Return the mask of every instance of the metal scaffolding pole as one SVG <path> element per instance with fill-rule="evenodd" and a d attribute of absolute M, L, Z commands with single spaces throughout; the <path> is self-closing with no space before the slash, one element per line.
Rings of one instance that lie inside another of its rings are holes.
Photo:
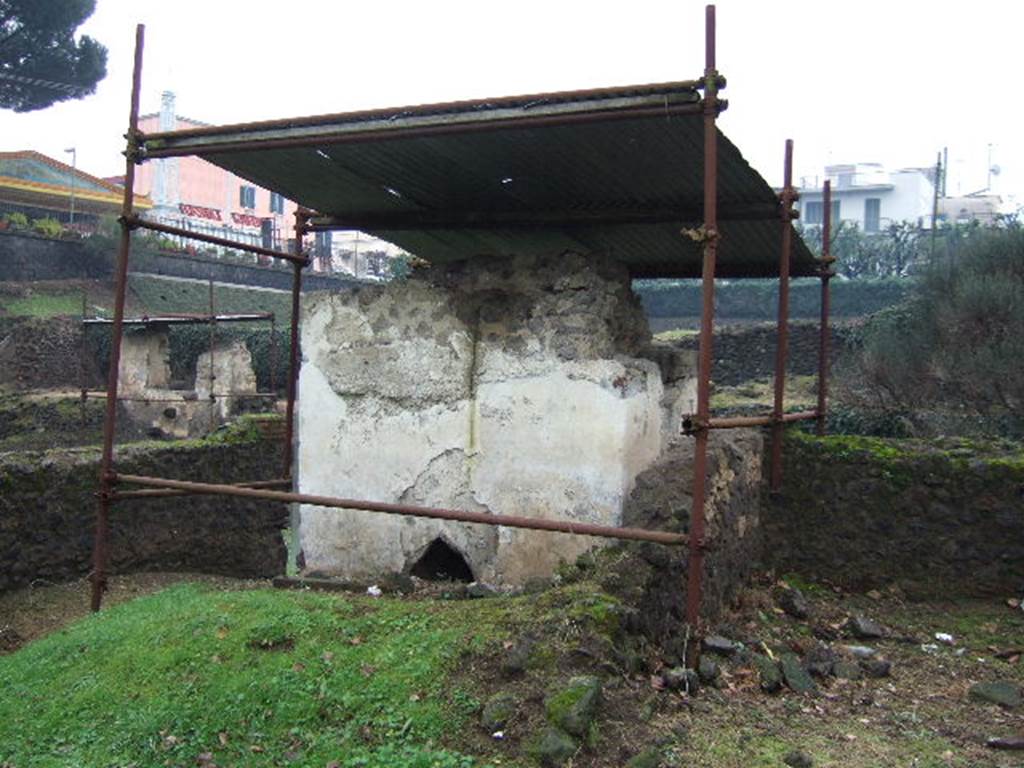
<path fill-rule="evenodd" d="M 830 329 L 829 325 L 830 305 L 830 280 L 834 273 L 830 267 L 835 260 L 831 253 L 831 183 L 826 179 L 823 186 L 823 212 L 821 293 L 820 306 L 820 322 L 817 415 L 816 430 L 817 436 L 825 436 L 826 430 L 828 383 L 830 360 Z"/>
<path fill-rule="evenodd" d="M 300 363 L 299 342 L 300 299 L 303 267 L 308 262 L 303 258 L 302 245 L 310 215 L 307 210 L 299 208 L 295 214 L 295 254 L 296 258 L 293 262 L 293 273 L 289 361 L 289 370 L 287 386 L 287 396 L 283 453 L 283 477 L 293 478 L 292 468 L 294 445 L 293 439 L 294 431 L 294 416 L 297 382 Z"/>
<path fill-rule="evenodd" d="M 715 59 L 715 5 L 707 5 L 706 9 L 703 117 L 704 129 L 704 201 L 702 292 L 702 313 L 699 346 L 698 383 L 691 516 L 689 538 L 689 558 L 686 591 L 686 617 L 691 641 L 687 648 L 688 662 L 694 669 L 700 653 L 700 608 L 702 600 L 702 582 L 705 541 L 705 500 L 710 411 L 710 378 L 714 317 L 714 286 L 717 251 L 717 135 L 716 120 L 719 109 L 718 90 L 719 82 Z"/>
<path fill-rule="evenodd" d="M 93 561 L 91 607 L 94 612 L 99 610 L 105 589 L 108 560 L 109 518 L 113 480 L 113 446 L 116 429 L 117 396 L 127 281 L 127 273 L 131 244 L 131 229 L 129 222 L 133 216 L 133 193 L 138 144 L 138 123 L 142 61 L 144 42 L 144 25 L 140 24 L 136 28 L 136 35 L 126 152 L 126 165 L 118 258 L 115 274 L 115 304 L 106 400 L 99 493 L 93 548 Z"/>
<path fill-rule="evenodd" d="M 781 488 L 782 476 L 782 442 L 784 430 L 783 420 L 786 367 L 788 351 L 789 295 L 790 266 L 793 230 L 793 204 L 798 195 L 792 185 L 793 141 L 788 139 L 785 144 L 784 185 L 780 195 L 781 207 L 781 242 L 779 266 L 779 289 L 772 434 L 770 477 L 770 490 L 775 493 Z"/>

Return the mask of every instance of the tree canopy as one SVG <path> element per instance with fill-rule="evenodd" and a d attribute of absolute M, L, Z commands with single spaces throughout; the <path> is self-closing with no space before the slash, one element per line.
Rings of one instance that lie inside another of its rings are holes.
<path fill-rule="evenodd" d="M 75 30 L 95 11 L 95 0 L 0 0 L 0 108 L 23 112 L 43 109 L 61 101 L 80 98 L 94 92 L 98 82 L 106 76 L 107 49 L 91 37 L 85 35 L 75 40 Z"/>

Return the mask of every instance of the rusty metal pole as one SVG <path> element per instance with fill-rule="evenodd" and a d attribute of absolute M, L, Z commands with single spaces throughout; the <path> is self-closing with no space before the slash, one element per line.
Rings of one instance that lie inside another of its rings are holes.
<path fill-rule="evenodd" d="M 827 405 L 830 345 L 830 329 L 829 325 L 830 307 L 830 279 L 833 273 L 831 267 L 835 259 L 831 253 L 831 185 L 829 180 L 825 180 L 823 187 L 823 230 L 822 235 L 820 321 L 818 388 L 816 431 L 817 436 L 824 436 L 826 432 Z"/>
<path fill-rule="evenodd" d="M 270 360 L 270 368 L 269 391 L 276 395 L 277 391 L 277 361 L 278 357 L 277 350 L 276 323 L 276 316 L 272 314 L 270 320 L 270 350 L 269 354 Z"/>
<path fill-rule="evenodd" d="M 82 296 L 82 321 L 80 325 L 80 331 L 81 337 L 79 367 L 80 389 L 80 416 L 81 426 L 85 429 L 87 418 L 87 411 L 88 389 L 89 385 L 87 369 L 87 340 L 86 336 L 87 300 L 87 289 L 83 287 Z"/>
<path fill-rule="evenodd" d="M 775 493 L 781 488 L 782 476 L 782 443 L 784 428 L 783 420 L 786 365 L 788 354 L 789 292 L 789 282 L 793 227 L 793 203 L 797 196 L 792 184 L 793 141 L 787 139 L 785 147 L 784 184 L 780 197 L 782 228 L 779 268 L 779 290 L 772 435 L 770 478 L 770 490 Z"/>
<path fill-rule="evenodd" d="M 215 393 L 215 382 L 216 378 L 215 369 L 216 320 L 214 297 L 214 281 L 211 273 L 208 282 L 209 340 L 209 391 L 208 402 L 210 410 L 209 426 L 211 433 L 217 429 L 219 420 L 217 399 Z"/>
<path fill-rule="evenodd" d="M 719 108 L 717 93 L 718 81 L 715 58 L 715 5 L 707 5 L 706 10 L 705 44 L 706 52 L 703 110 L 704 134 L 704 200 L 702 294 L 702 313 L 699 346 L 697 408 L 693 471 L 692 504 L 689 538 L 689 557 L 686 596 L 686 618 L 691 639 L 687 647 L 687 662 L 694 669 L 699 659 L 701 639 L 700 611 L 702 599 L 702 582 L 705 541 L 705 494 L 710 413 L 710 379 L 714 318 L 714 285 L 717 251 L 717 135 L 716 120 Z"/>
<path fill-rule="evenodd" d="M 300 362 L 299 347 L 299 314 L 302 274 L 303 265 L 296 260 L 293 264 L 293 276 L 290 339 L 290 358 L 287 392 L 284 445 L 283 477 L 292 478 L 294 420 L 294 414 L 298 374 Z M 302 243 L 310 213 L 302 209 L 297 209 L 295 215 L 295 256 L 302 256 Z"/>
<path fill-rule="evenodd" d="M 144 25 L 140 24 L 136 26 L 136 35 L 126 152 L 126 163 L 118 260 L 115 275 L 115 301 L 106 399 L 98 506 L 94 536 L 91 610 L 99 611 L 105 587 L 108 556 L 109 516 L 112 489 L 115 477 L 113 470 L 113 448 L 116 430 L 117 395 L 127 281 L 127 274 L 131 243 L 131 228 L 128 221 L 133 215 L 133 192 L 138 144 L 138 122 L 142 61 L 144 42 Z"/>

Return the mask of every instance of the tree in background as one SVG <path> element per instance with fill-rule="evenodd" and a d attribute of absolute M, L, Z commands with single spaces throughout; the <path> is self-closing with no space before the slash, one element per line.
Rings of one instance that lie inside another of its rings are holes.
<path fill-rule="evenodd" d="M 875 315 L 864 329 L 861 363 L 864 383 L 882 395 L 884 401 L 910 412 L 937 408 L 971 418 L 980 416 L 982 429 L 994 423 L 1005 435 L 1024 436 L 1024 379 L 1021 375 L 1021 361 L 1024 357 L 1024 231 L 1015 220 L 998 227 L 975 230 L 950 252 L 937 248 L 936 257 L 920 270 L 909 302 Z"/>
<path fill-rule="evenodd" d="M 89 36 L 74 37 L 75 30 L 95 11 L 95 0 L 0 0 L 0 107 L 22 113 L 42 109 L 61 101 L 80 98 L 94 92 L 97 83 L 106 76 L 107 49 Z"/>
<path fill-rule="evenodd" d="M 915 224 L 904 222 L 890 224 L 884 231 L 873 234 L 865 234 L 854 222 L 840 221 L 832 230 L 832 253 L 837 259 L 836 267 L 839 275 L 851 279 L 874 277 L 904 277 L 911 274 L 916 265 L 928 254 L 929 242 L 928 233 Z M 821 253 L 822 228 L 816 226 L 803 228 L 801 233 L 810 248 L 817 254 Z"/>

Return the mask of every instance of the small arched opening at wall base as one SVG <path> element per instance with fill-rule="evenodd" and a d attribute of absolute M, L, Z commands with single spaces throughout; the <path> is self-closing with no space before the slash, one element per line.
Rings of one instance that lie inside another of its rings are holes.
<path fill-rule="evenodd" d="M 473 582 L 475 578 L 469 565 L 458 550 L 439 537 L 434 539 L 412 566 L 409 572 L 411 575 L 427 581 L 446 581 Z"/>

